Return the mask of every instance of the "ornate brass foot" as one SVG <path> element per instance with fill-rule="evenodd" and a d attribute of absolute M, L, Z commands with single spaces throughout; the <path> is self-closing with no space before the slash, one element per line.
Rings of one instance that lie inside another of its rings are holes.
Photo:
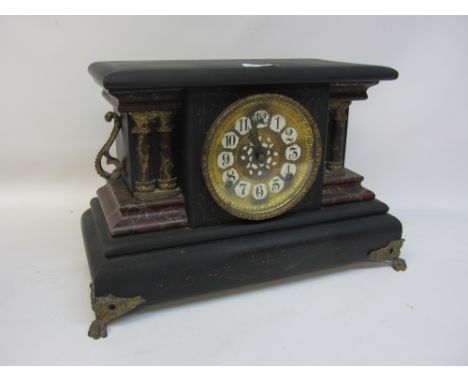
<path fill-rule="evenodd" d="M 96 316 L 96 320 L 93 321 L 87 335 L 95 339 L 103 338 L 107 337 L 107 324 L 112 320 L 129 312 L 146 301 L 143 297 L 139 296 L 128 298 L 122 298 L 111 295 L 100 297 L 95 296 L 93 285 L 91 283 L 91 304 Z"/>
<path fill-rule="evenodd" d="M 404 259 L 397 259 L 392 261 L 392 267 L 397 271 L 405 271 L 407 267 L 406 263 Z"/>
<path fill-rule="evenodd" d="M 404 242 L 404 238 L 400 240 L 396 240 L 389 242 L 387 246 L 370 252 L 368 255 L 370 259 L 377 260 L 386 260 L 392 262 L 392 266 L 395 271 L 402 271 L 406 270 L 407 266 L 405 260 L 399 258 L 400 254 L 400 250 Z"/>

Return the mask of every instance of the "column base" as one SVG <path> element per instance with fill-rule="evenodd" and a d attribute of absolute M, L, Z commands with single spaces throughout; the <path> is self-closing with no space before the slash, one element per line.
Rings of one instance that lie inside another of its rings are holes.
<path fill-rule="evenodd" d="M 108 180 L 106 185 L 97 190 L 97 194 L 100 206 L 103 212 L 107 227 L 112 236 L 118 236 L 163 230 L 187 226 L 188 222 L 187 216 L 185 210 L 185 201 L 180 189 L 170 190 L 156 190 L 150 193 L 145 193 L 144 198 L 137 197 L 133 197 L 130 193 L 126 185 L 120 178 L 116 180 Z"/>
<path fill-rule="evenodd" d="M 169 191 L 174 190 L 177 186 L 177 179 L 175 176 L 174 178 L 166 179 L 158 179 L 158 188 L 161 190 L 165 191 Z"/>
<path fill-rule="evenodd" d="M 371 200 L 375 198 L 375 194 L 367 189 L 361 186 L 364 177 L 348 169 L 344 169 L 344 175 L 339 177 L 327 176 L 327 172 L 325 173 L 321 205 L 324 206 L 330 206 L 339 204 Z"/>

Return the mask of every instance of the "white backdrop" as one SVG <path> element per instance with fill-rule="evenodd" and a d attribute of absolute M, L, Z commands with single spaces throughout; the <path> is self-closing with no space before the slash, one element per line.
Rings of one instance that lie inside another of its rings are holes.
<path fill-rule="evenodd" d="M 0 199 L 1 264 L 0 277 L 0 364 L 468 364 L 467 246 L 464 240 L 468 232 L 467 171 L 468 47 L 468 18 L 458 17 L 0 17 L 1 76 Z M 349 267 L 263 288 L 182 304 L 148 308 L 110 324 L 109 338 L 95 342 L 85 335 L 93 316 L 89 303 L 89 276 L 78 220 L 102 181 L 93 171 L 93 158 L 112 128 L 102 118 L 110 108 L 86 70 L 92 61 L 158 59 L 220 59 L 224 58 L 316 58 L 391 66 L 401 72 L 398 81 L 383 82 L 369 90 L 369 99 L 351 105 L 346 166 L 366 176 L 365 185 L 391 206 L 392 212 L 403 222 L 406 241 L 403 252 L 409 268 L 405 273 L 394 273 L 390 267 Z"/>

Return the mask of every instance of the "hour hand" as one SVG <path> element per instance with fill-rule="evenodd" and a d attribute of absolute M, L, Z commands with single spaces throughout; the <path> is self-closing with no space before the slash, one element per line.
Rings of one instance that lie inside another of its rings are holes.
<path fill-rule="evenodd" d="M 258 130 L 256 126 L 249 130 L 250 137 L 251 135 L 252 143 L 254 144 L 258 158 L 256 159 L 262 159 L 260 158 L 264 157 L 265 151 L 258 137 Z"/>

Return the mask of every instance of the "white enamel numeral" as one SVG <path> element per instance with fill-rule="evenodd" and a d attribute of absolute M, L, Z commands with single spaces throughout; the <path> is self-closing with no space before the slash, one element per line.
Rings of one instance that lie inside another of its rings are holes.
<path fill-rule="evenodd" d="M 236 148 L 237 144 L 238 144 L 239 140 L 238 136 L 233 132 L 230 132 L 225 134 L 222 140 L 222 144 L 225 149 L 232 149 Z"/>
<path fill-rule="evenodd" d="M 296 165 L 291 163 L 285 163 L 282 167 L 280 173 L 283 178 L 287 180 L 290 180 L 296 173 Z"/>
<path fill-rule="evenodd" d="M 223 183 L 228 187 L 232 187 L 239 179 L 239 175 L 237 171 L 233 168 L 232 168 L 223 172 L 222 177 Z"/>
<path fill-rule="evenodd" d="M 286 126 L 286 122 L 285 118 L 281 115 L 280 114 L 276 114 L 271 117 L 270 124 L 270 129 L 277 133 L 278 133 Z"/>
<path fill-rule="evenodd" d="M 296 144 L 289 146 L 286 148 L 285 155 L 286 159 L 291 161 L 295 161 L 299 159 L 301 155 L 301 148 Z"/>
<path fill-rule="evenodd" d="M 235 126 L 235 130 L 242 136 L 248 133 L 252 128 L 251 122 L 250 119 L 244 116 L 237 120 Z"/>
<path fill-rule="evenodd" d="M 253 197 L 257 200 L 261 200 L 267 197 L 267 188 L 265 184 L 261 183 L 260 184 L 256 184 L 253 188 Z"/>
<path fill-rule="evenodd" d="M 269 119 L 269 115 L 267 111 L 263 110 L 257 110 L 253 115 L 252 119 L 255 124 L 256 122 L 256 127 L 260 129 L 264 128 L 268 126 Z"/>
<path fill-rule="evenodd" d="M 225 169 L 232 166 L 234 162 L 234 157 L 232 153 L 231 152 L 223 151 L 218 155 L 217 161 L 218 167 L 222 169 Z"/>
<path fill-rule="evenodd" d="M 290 144 L 295 142 L 297 138 L 297 133 L 295 129 L 291 127 L 287 127 L 283 132 L 281 135 L 282 141 L 286 144 Z"/>
<path fill-rule="evenodd" d="M 269 183 L 270 189 L 272 192 L 277 193 L 281 191 L 284 187 L 284 181 L 278 176 L 277 176 L 272 179 L 271 179 Z"/>
<path fill-rule="evenodd" d="M 242 198 L 247 196 L 249 193 L 251 185 L 249 182 L 242 180 L 236 185 L 235 190 L 235 192 L 237 196 L 242 197 Z"/>

